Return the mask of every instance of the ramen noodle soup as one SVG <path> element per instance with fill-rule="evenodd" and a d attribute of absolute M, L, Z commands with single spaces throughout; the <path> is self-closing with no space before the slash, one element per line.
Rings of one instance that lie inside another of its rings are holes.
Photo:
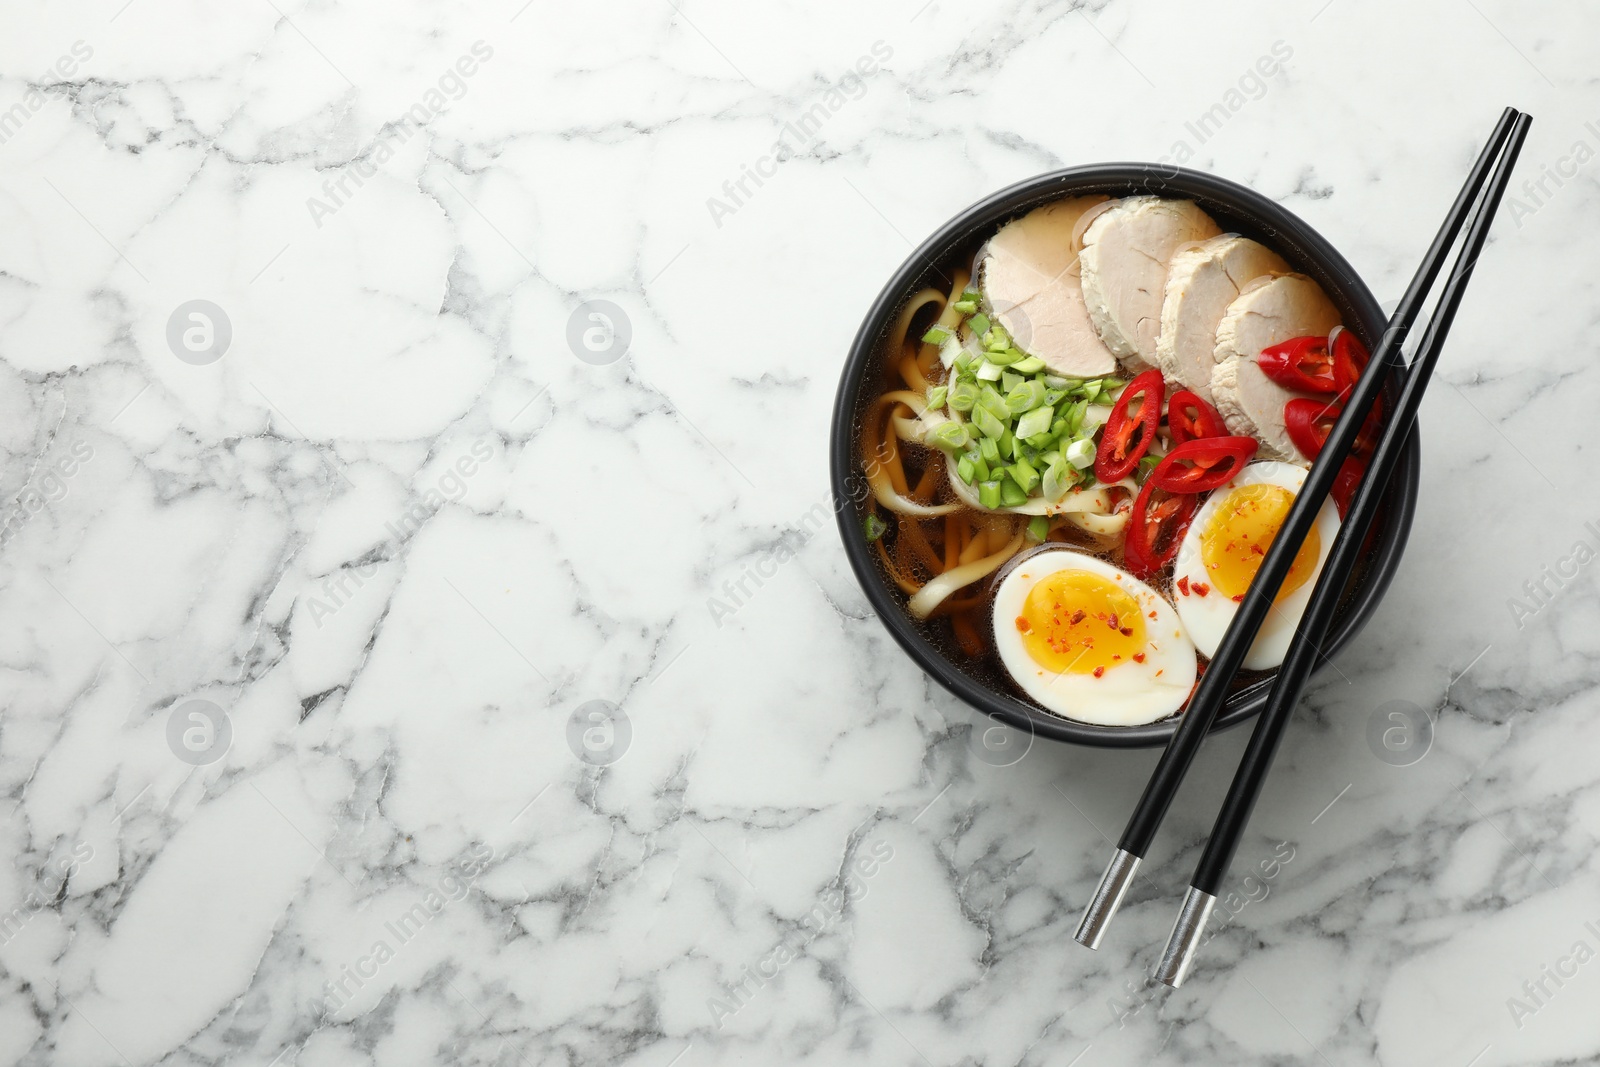
<path fill-rule="evenodd" d="M 858 426 L 858 459 L 871 494 L 862 532 L 913 617 L 970 673 L 1057 716 L 1111 727 L 1150 723 L 1181 712 L 1235 613 L 1368 356 L 1323 290 L 1270 248 L 1222 228 L 1193 202 L 1149 196 L 1085 196 L 1054 200 L 998 228 L 949 272 L 950 285 L 912 293 L 888 330 Z M 1303 544 L 1244 665 L 1250 673 L 1279 667 L 1317 580 L 1374 438 L 1370 424 Z"/>

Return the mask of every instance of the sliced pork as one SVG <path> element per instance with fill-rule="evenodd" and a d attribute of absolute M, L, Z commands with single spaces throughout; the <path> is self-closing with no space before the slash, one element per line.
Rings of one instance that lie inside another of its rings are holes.
<path fill-rule="evenodd" d="M 996 319 L 1024 351 L 1039 357 L 1052 371 L 1070 378 L 1098 378 L 1116 372 L 1116 358 L 1103 342 L 1088 317 L 1072 244 L 1074 229 L 1085 212 L 1108 199 L 1102 195 L 1058 200 L 1004 226 L 987 244 L 980 269 L 982 289 Z"/>
<path fill-rule="evenodd" d="M 1286 403 L 1302 394 L 1286 389 L 1266 376 L 1254 361 L 1233 358 L 1215 366 L 1210 384 L 1216 407 L 1231 434 L 1254 437 L 1261 445 L 1255 459 L 1281 461 L 1307 465 L 1307 461 L 1294 446 L 1287 433 L 1283 414 Z"/>
<path fill-rule="evenodd" d="M 1263 276 L 1289 273 L 1289 267 L 1279 255 L 1253 240 L 1235 235 L 1222 235 L 1177 252 L 1169 263 L 1156 350 L 1157 362 L 1171 389 L 1176 382 L 1214 404 L 1210 381 L 1216 365 L 1217 332 L 1223 316 L 1245 286 Z"/>
<path fill-rule="evenodd" d="M 1180 248 L 1221 234 L 1215 222 L 1191 201 L 1141 196 L 1124 199 L 1094 219 L 1085 232 L 1080 256 L 1084 295 L 1089 315 L 1102 340 L 1131 374 L 1157 366 L 1156 343 L 1159 336 L 1169 261 Z"/>
<path fill-rule="evenodd" d="M 1211 391 L 1216 406 L 1231 433 L 1253 436 L 1262 444 L 1259 458 L 1280 460 L 1305 465 L 1308 461 L 1296 450 L 1286 431 L 1283 414 L 1284 404 L 1300 395 L 1270 380 L 1255 362 L 1263 349 L 1295 337 L 1328 334 L 1340 321 L 1339 312 L 1314 281 L 1300 274 L 1285 274 L 1245 291 L 1230 304 L 1219 325 L 1214 353 L 1217 363 L 1211 377 Z"/>

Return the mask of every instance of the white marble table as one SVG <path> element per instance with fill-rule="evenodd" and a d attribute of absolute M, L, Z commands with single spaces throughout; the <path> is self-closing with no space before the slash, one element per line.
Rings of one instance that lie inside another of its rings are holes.
<path fill-rule="evenodd" d="M 1600 1056 L 1600 699 L 1594 459 L 1600 18 L 1573 4 L 1558 17 L 1500 0 L 1297 0 L 1205 13 L 1193 4 L 751 4 L 349 3 L 18 0 L 0 32 L 0 426 L 5 507 L 0 609 L 0 1064 L 716 1064 L 1515 1064 L 1593 1062 Z M 1373 623 L 1316 686 L 1285 747 L 1231 876 L 1235 905 L 1181 991 L 1142 988 L 1246 733 L 1210 742 L 1104 948 L 1090 954 L 1069 937 L 1154 755 L 1039 744 L 1007 768 L 973 754 L 973 715 L 915 671 L 864 606 L 827 513 L 826 429 L 841 356 L 872 295 L 912 245 L 964 205 L 1013 180 L 1069 163 L 1169 157 L 1249 184 L 1301 214 L 1344 250 L 1384 301 L 1396 298 L 1502 104 L 1536 114 L 1517 195 L 1502 218 L 1423 415 L 1424 482 L 1410 552 Z M 1400 700 L 1436 717 L 1431 746 L 1381 760 L 1369 739 Z M 586 301 L 612 304 L 610 341 Z"/>

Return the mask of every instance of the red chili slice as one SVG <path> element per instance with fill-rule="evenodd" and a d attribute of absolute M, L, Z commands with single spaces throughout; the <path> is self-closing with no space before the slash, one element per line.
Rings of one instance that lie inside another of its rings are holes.
<path fill-rule="evenodd" d="M 1352 455 L 1343 462 L 1329 493 L 1335 502 L 1341 520 L 1346 516 L 1350 502 L 1367 469 L 1367 461 L 1357 456 Z"/>
<path fill-rule="evenodd" d="M 1331 335 L 1330 345 L 1333 376 L 1338 397 L 1342 400 L 1347 397 L 1360 377 L 1370 358 L 1369 353 L 1352 331 L 1340 327 Z"/>
<path fill-rule="evenodd" d="M 1173 560 L 1196 510 L 1199 497 L 1195 494 L 1172 495 L 1156 488 L 1153 478 L 1146 481 L 1135 501 L 1124 542 L 1124 566 L 1129 572 L 1142 579 L 1151 579 Z"/>
<path fill-rule="evenodd" d="M 1302 336 L 1268 347 L 1261 352 L 1257 362 L 1262 371 L 1271 379 L 1287 388 L 1302 392 L 1329 394 L 1337 392 L 1339 387 L 1327 338 L 1314 336 Z"/>
<path fill-rule="evenodd" d="M 1103 431 L 1095 462 L 1096 479 L 1104 484 L 1119 481 L 1131 474 L 1154 440 L 1159 426 L 1165 394 L 1165 384 L 1159 370 L 1152 369 L 1135 377 L 1117 398 Z M 1142 398 L 1137 414 L 1130 415 L 1129 407 L 1134 398 Z"/>
<path fill-rule="evenodd" d="M 1296 398 L 1286 403 L 1284 413 L 1286 430 L 1297 449 L 1308 459 L 1314 459 L 1321 450 L 1343 409 L 1343 402 L 1337 399 L 1326 401 L 1315 398 Z M 1358 434 L 1354 449 L 1355 454 L 1369 454 L 1375 444 L 1382 415 L 1382 398 L 1374 404 Z"/>
<path fill-rule="evenodd" d="M 1174 445 L 1180 445 L 1187 441 L 1205 438 L 1228 436 L 1225 425 L 1218 412 L 1196 394 L 1187 390 L 1180 390 L 1172 394 L 1167 403 L 1167 422 Z"/>
<path fill-rule="evenodd" d="M 1241 436 L 1226 436 L 1187 441 L 1175 448 L 1156 465 L 1148 481 L 1170 493 L 1202 493 L 1218 488 L 1233 478 L 1257 451 L 1258 443 L 1254 438 Z"/>
<path fill-rule="evenodd" d="M 1320 451 L 1343 406 L 1336 401 L 1326 401 L 1310 398 L 1297 398 L 1287 402 L 1284 409 L 1285 428 L 1292 442 L 1307 460 L 1314 459 Z"/>

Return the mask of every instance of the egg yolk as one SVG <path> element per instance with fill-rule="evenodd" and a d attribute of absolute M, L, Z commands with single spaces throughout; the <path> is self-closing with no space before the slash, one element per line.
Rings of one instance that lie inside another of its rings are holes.
<path fill-rule="evenodd" d="M 1092 674 L 1099 678 L 1108 669 L 1143 655 L 1146 628 L 1138 600 L 1118 584 L 1090 571 L 1060 570 L 1041 579 L 1030 590 L 1015 623 L 1026 651 L 1039 666 L 1054 673 Z"/>
<path fill-rule="evenodd" d="M 1214 586 L 1229 597 L 1240 597 L 1252 582 L 1267 551 L 1282 525 L 1295 499 L 1295 493 L 1278 485 L 1257 483 L 1233 488 L 1222 502 L 1201 537 L 1201 558 Z M 1300 587 L 1311 577 L 1320 555 L 1320 535 L 1314 525 L 1302 544 L 1276 597 L 1279 601 Z"/>

